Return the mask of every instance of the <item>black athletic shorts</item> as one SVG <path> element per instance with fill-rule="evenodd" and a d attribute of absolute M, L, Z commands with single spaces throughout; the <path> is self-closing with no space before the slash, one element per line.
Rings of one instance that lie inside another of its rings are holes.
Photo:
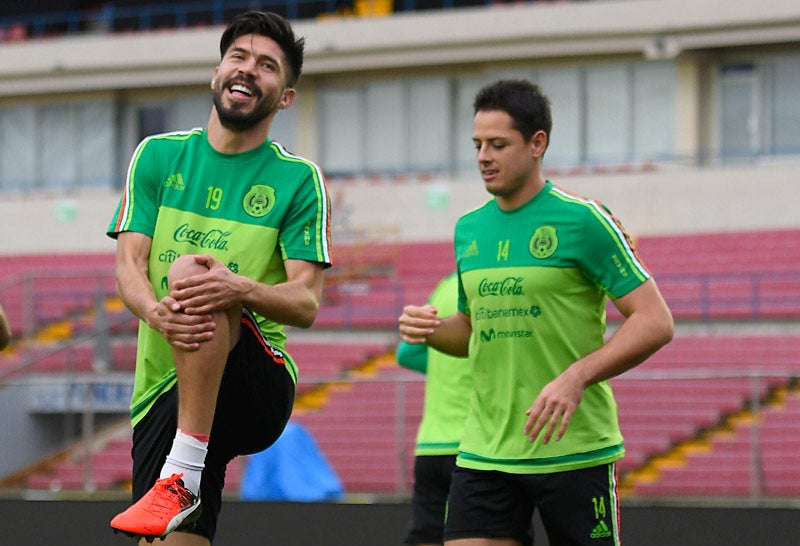
<path fill-rule="evenodd" d="M 273 444 L 281 434 L 289 419 L 293 406 L 295 386 L 280 352 L 275 353 L 260 331 L 252 315 L 245 310 L 243 314 L 240 340 L 230 353 L 222 379 L 201 484 L 201 514 L 192 532 L 213 540 L 220 510 L 227 464 L 236 456 L 259 452 Z M 177 385 L 160 396 L 144 418 L 133 429 L 133 503 L 142 497 L 152 486 L 159 477 L 160 471 L 171 448 L 177 427 Z"/>
<path fill-rule="evenodd" d="M 451 482 L 452 473 L 455 468 L 456 455 L 443 455 L 441 456 L 419 456 L 415 457 L 414 474 L 414 484 L 411 505 L 412 513 L 409 523 L 405 544 L 413 545 L 426 544 L 442 544 L 446 506 Z"/>
<path fill-rule="evenodd" d="M 532 522 L 534 511 L 538 509 L 550 546 L 619 546 L 619 505 L 616 487 L 616 466 L 612 463 L 584 469 L 548 474 L 517 474 L 456 468 L 453 475 L 444 535 L 446 540 L 469 538 L 512 538 L 527 546 L 533 545 Z"/>

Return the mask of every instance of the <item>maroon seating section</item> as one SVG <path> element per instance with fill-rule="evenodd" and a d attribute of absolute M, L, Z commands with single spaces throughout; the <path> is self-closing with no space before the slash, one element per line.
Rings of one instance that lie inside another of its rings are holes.
<path fill-rule="evenodd" d="M 57 490 L 62 489 L 83 489 L 85 483 L 95 490 L 102 490 L 123 487 L 130 481 L 132 463 L 130 451 L 132 443 L 128 438 L 110 440 L 102 450 L 92 453 L 90 457 L 90 464 L 86 464 L 82 461 L 69 461 L 56 464 L 52 470 L 34 473 L 27 477 L 26 486 L 33 489 Z"/>
<path fill-rule="evenodd" d="M 392 349 L 379 342 L 314 342 L 298 341 L 291 344 L 290 351 L 300 368 L 300 393 L 308 381 L 331 381 L 342 378 L 344 373 L 362 365 L 371 357 L 383 354 Z M 88 478 L 93 488 L 100 490 L 120 487 L 130 480 L 131 469 L 130 450 L 130 439 L 113 440 L 91 456 L 91 474 Z M 83 461 L 70 461 L 57 464 L 51 470 L 32 474 L 27 478 L 26 486 L 35 489 L 82 489 L 85 477 Z M 237 491 L 246 459 L 237 459 L 229 466 L 226 481 L 226 492 L 233 494 Z M 33 369 L 37 372 L 63 372 L 66 364 L 65 359 L 48 358 L 43 360 Z M 133 370 L 135 345 L 127 344 L 114 348 L 124 352 L 129 361 L 129 369 Z M 79 371 L 91 370 L 91 351 L 84 355 Z M 379 397 L 373 400 L 378 406 L 388 399 Z M 394 406 L 384 410 L 392 412 Z"/>
<path fill-rule="evenodd" d="M 130 485 L 132 466 L 131 451 L 132 443 L 129 438 L 120 438 L 109 441 L 101 450 L 92 453 L 88 467 L 81 461 L 77 462 L 69 461 L 56 464 L 52 470 L 32 473 L 26 479 L 26 488 L 55 491 L 60 490 L 82 490 L 86 484 L 92 490 L 129 489 Z M 240 457 L 235 459 L 228 465 L 224 492 L 236 496 L 244 469 L 245 459 Z"/>
<path fill-rule="evenodd" d="M 619 464 L 623 473 L 639 467 L 652 457 L 718 424 L 725 415 L 742 410 L 752 397 L 763 397 L 777 386 L 786 384 L 785 372 L 800 372 L 800 339 L 795 336 L 726 335 L 722 336 L 680 336 L 632 373 L 612 381 L 628 456 Z M 679 320 L 699 318 L 709 310 L 696 307 L 703 301 L 727 301 L 713 310 L 719 318 L 752 318 L 752 276 L 764 276 L 757 285 L 761 317 L 800 316 L 800 278 L 796 277 L 800 260 L 800 229 L 766 232 L 648 237 L 638 241 L 639 252 L 653 273 Z M 390 382 L 391 373 L 410 380 L 414 373 L 395 369 L 379 374 L 378 379 L 330 389 L 327 402 L 319 411 L 296 412 L 295 418 L 310 430 L 349 491 L 388 492 L 408 491 L 412 477 L 414 437 L 422 409 L 423 385 L 422 381 Z M 690 455 L 684 466 L 663 472 L 659 481 L 637 486 L 637 495 L 749 495 L 755 486 L 772 495 L 800 495 L 800 450 L 794 439 L 800 438 L 800 403 L 791 398 L 783 407 L 766 409 L 759 433 L 761 478 L 753 485 L 752 429 L 744 427 L 727 439 L 711 441 L 708 452 Z M 391 268 L 380 268 L 380 275 L 341 280 L 328 292 L 315 329 L 357 329 L 393 328 L 403 304 L 424 302 L 437 282 L 454 268 L 451 242 L 401 244 L 395 251 L 375 250 L 382 260 L 390 259 Z M 391 349 L 375 343 L 290 343 L 288 349 L 300 366 L 300 385 L 335 380 L 371 356 Z M 96 256 L 76 257 L 0 258 L 3 273 L 0 282 L 35 265 L 41 270 L 91 264 L 112 269 L 113 257 Z M 117 487 L 129 474 L 129 462 L 112 443 L 111 454 L 105 449 L 93 455 L 93 480 L 96 488 Z M 78 347 L 43 359 L 34 370 L 42 373 L 91 369 L 92 348 Z M 59 464 L 54 475 L 36 474 L 27 481 L 31 488 L 80 487 L 84 476 L 82 464 Z M 133 370 L 134 343 L 115 341 L 112 345 L 116 369 Z M 648 380 L 646 373 L 697 373 L 695 379 Z M 13 290 L 9 304 L 3 302 L 12 319 L 21 315 Z M 757 380 L 721 376 L 752 371 L 768 375 Z M 234 492 L 243 461 L 230 472 L 228 490 Z M 0 370 L 20 354 L 0 354 Z M 47 310 L 54 315 L 73 311 L 67 306 Z M 703 276 L 718 276 L 715 282 L 703 284 Z M 47 289 L 61 293 L 63 286 L 53 285 Z"/>
<path fill-rule="evenodd" d="M 23 308 L 33 293 L 35 318 L 38 324 L 62 319 L 90 309 L 98 291 L 109 294 L 114 294 L 114 254 L 94 254 L 34 255 L 0 257 L 0 298 L 14 334 L 22 334 L 24 322 L 30 321 Z"/>
<path fill-rule="evenodd" d="M 636 243 L 639 254 L 650 270 L 660 275 L 689 273 L 712 274 L 724 272 L 751 273 L 776 272 L 797 272 L 797 264 L 800 259 L 800 229 L 675 235 L 642 237 Z"/>
<path fill-rule="evenodd" d="M 778 335 L 752 336 L 688 336 L 678 337 L 635 370 L 622 377 L 612 380 L 612 386 L 619 408 L 620 425 L 625 437 L 627 456 L 620 463 L 620 471 L 626 471 L 638 467 L 650 457 L 662 453 L 676 442 L 689 440 L 702 430 L 718 424 L 723 417 L 746 408 L 749 399 L 761 399 L 773 388 L 788 383 L 786 374 L 795 373 L 800 374 L 800 336 L 782 336 Z M 659 373 L 684 374 L 684 379 L 639 380 L 635 378 Z M 758 379 L 742 377 L 749 373 L 759 373 Z"/>
<path fill-rule="evenodd" d="M 296 341 L 289 340 L 287 350 L 299 368 L 299 383 L 317 383 L 321 381 L 330 381 L 341 377 L 343 373 L 362 365 L 370 358 L 390 351 L 393 349 L 382 342 L 336 341 L 324 342 Z"/>
<path fill-rule="evenodd" d="M 5 381 L 26 373 L 61 373 L 92 372 L 95 359 L 95 348 L 90 342 L 81 344 L 60 346 L 52 344 L 35 345 L 22 349 L 6 351 L 0 354 L 0 375 Z M 113 337 L 109 339 L 111 353 L 108 371 L 133 371 L 135 366 L 136 339 L 132 337 Z"/>
<path fill-rule="evenodd" d="M 412 476 L 414 440 L 422 409 L 424 386 L 420 376 L 407 370 L 388 368 L 371 379 L 347 385 L 341 382 L 329 388 L 327 401 L 319 411 L 297 410 L 293 418 L 306 426 L 350 492 L 394 493 L 407 490 Z M 785 383 L 785 377 L 765 378 L 756 384 L 741 378 L 724 378 L 657 380 L 619 378 L 611 381 L 620 410 L 620 422 L 626 441 L 627 457 L 620 462 L 620 471 L 625 472 L 641 466 L 648 458 L 665 452 L 677 442 L 690 440 L 701 430 L 718 424 L 723 416 L 743 409 L 752 395 L 764 396 L 772 386 Z M 750 339 L 744 351 L 738 338 L 676 338 L 662 358 L 655 358 L 639 367 L 642 372 L 692 372 L 702 376 L 702 372 L 773 370 L 800 371 L 800 340 L 792 337 L 768 336 Z M 770 474 L 791 476 L 795 467 L 800 467 L 800 445 L 782 449 L 782 443 L 792 430 L 800 432 L 800 402 L 785 408 L 794 412 L 782 417 L 780 407 L 766 413 L 761 440 L 763 454 L 775 452 L 775 464 L 769 467 Z M 303 343 L 294 348 L 297 358 L 313 368 L 314 354 L 326 354 L 325 369 L 317 372 L 321 378 L 326 372 L 331 381 L 353 366 L 352 354 L 367 355 L 386 348 L 373 344 L 354 349 L 347 344 Z M 749 448 L 746 434 L 730 447 L 711 445 L 712 452 L 737 468 L 727 472 L 728 480 L 737 486 L 710 485 L 704 494 L 748 494 L 750 481 L 739 479 L 750 472 L 750 460 L 743 455 Z M 642 486 L 637 492 L 643 495 L 666 494 L 668 488 L 683 494 L 691 494 L 703 486 L 702 475 L 716 481 L 715 472 L 695 470 L 693 457 L 686 466 L 667 475 L 656 484 Z M 96 488 L 116 487 L 130 471 L 128 459 L 112 448 L 113 455 L 95 454 L 93 476 Z M 81 487 L 83 476 L 81 464 L 58 465 L 53 475 L 33 475 L 28 482 L 29 487 Z M 789 490 L 800 493 L 800 482 L 770 478 L 767 491 L 774 494 Z M 238 490 L 236 481 L 236 474 L 231 470 L 227 491 Z M 730 457 L 725 449 L 739 449 Z M 672 473 L 682 476 L 673 480 Z"/>
<path fill-rule="evenodd" d="M 775 230 L 759 232 L 692 234 L 641 238 L 637 243 L 639 253 L 656 278 L 676 317 L 683 319 L 747 319 L 800 317 L 800 230 Z M 368 246 L 341 245 L 339 267 L 348 272 L 348 261 L 366 266 L 353 268 L 353 274 L 336 275 L 334 266 L 324 303 L 316 322 L 316 328 L 355 329 L 392 328 L 404 304 L 423 303 L 439 280 L 454 269 L 453 244 L 447 240 L 417 243 L 379 243 Z M 0 258 L 0 282 L 22 279 L 22 275 L 64 273 L 74 276 L 37 280 L 36 316 L 39 321 L 53 320 L 89 309 L 98 290 L 113 294 L 113 255 L 42 255 Z M 0 298 L 16 331 L 20 330 L 23 319 L 23 283 L 17 283 L 0 291 Z M 608 317 L 619 320 L 619 314 L 610 304 Z M 97 271 L 105 272 L 101 281 L 97 277 Z"/>
<path fill-rule="evenodd" d="M 406 370 L 394 369 L 380 374 L 372 381 L 360 382 L 331 390 L 327 402 L 319 412 L 298 412 L 293 418 L 307 428 L 342 481 L 346 491 L 355 492 L 396 493 L 408 492 L 413 481 L 413 465 L 416 431 L 422 412 L 424 384 L 418 374 Z M 411 380 L 403 382 L 391 381 L 392 377 L 401 377 Z"/>
<path fill-rule="evenodd" d="M 644 496 L 674 496 L 678 495 L 715 496 L 745 496 L 766 495 L 778 497 L 797 497 L 800 492 L 800 396 L 796 392 L 789 395 L 783 403 L 762 409 L 759 419 L 751 423 L 746 422 L 738 426 L 729 434 L 722 434 L 712 440 L 707 450 L 686 455 L 684 464 L 662 470 L 658 480 L 636 485 L 636 494 Z"/>

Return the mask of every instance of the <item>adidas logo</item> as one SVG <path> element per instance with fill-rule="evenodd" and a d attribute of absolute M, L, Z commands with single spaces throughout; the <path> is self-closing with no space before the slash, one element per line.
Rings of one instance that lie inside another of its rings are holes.
<path fill-rule="evenodd" d="M 465 258 L 477 256 L 479 255 L 479 251 L 478 248 L 477 243 L 474 239 L 469 247 L 466 250 L 463 257 Z"/>
<path fill-rule="evenodd" d="M 601 538 L 606 538 L 611 536 L 611 531 L 607 525 L 604 521 L 600 521 L 595 527 L 590 534 L 590 538 L 594 539 Z"/>
<path fill-rule="evenodd" d="M 164 187 L 171 187 L 182 192 L 185 188 L 185 184 L 181 173 L 170 175 L 164 182 Z"/>

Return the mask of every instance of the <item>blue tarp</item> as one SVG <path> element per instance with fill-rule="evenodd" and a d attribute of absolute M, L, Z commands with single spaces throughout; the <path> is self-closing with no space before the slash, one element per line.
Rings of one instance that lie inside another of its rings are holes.
<path fill-rule="evenodd" d="M 312 437 L 302 425 L 294 422 L 289 422 L 281 437 L 269 448 L 250 457 L 241 481 L 240 496 L 241 500 L 262 501 L 294 501 L 307 502 L 335 500 L 344 494 L 343 485 Z"/>

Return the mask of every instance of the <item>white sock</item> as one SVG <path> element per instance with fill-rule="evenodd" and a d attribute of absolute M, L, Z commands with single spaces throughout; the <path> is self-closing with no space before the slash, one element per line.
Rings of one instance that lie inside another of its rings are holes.
<path fill-rule="evenodd" d="M 182 479 L 186 488 L 197 496 L 199 491 L 202 472 L 208 448 L 208 442 L 204 442 L 189 434 L 177 429 L 171 450 L 161 471 L 160 478 L 169 477 L 173 474 L 183 474 Z"/>

